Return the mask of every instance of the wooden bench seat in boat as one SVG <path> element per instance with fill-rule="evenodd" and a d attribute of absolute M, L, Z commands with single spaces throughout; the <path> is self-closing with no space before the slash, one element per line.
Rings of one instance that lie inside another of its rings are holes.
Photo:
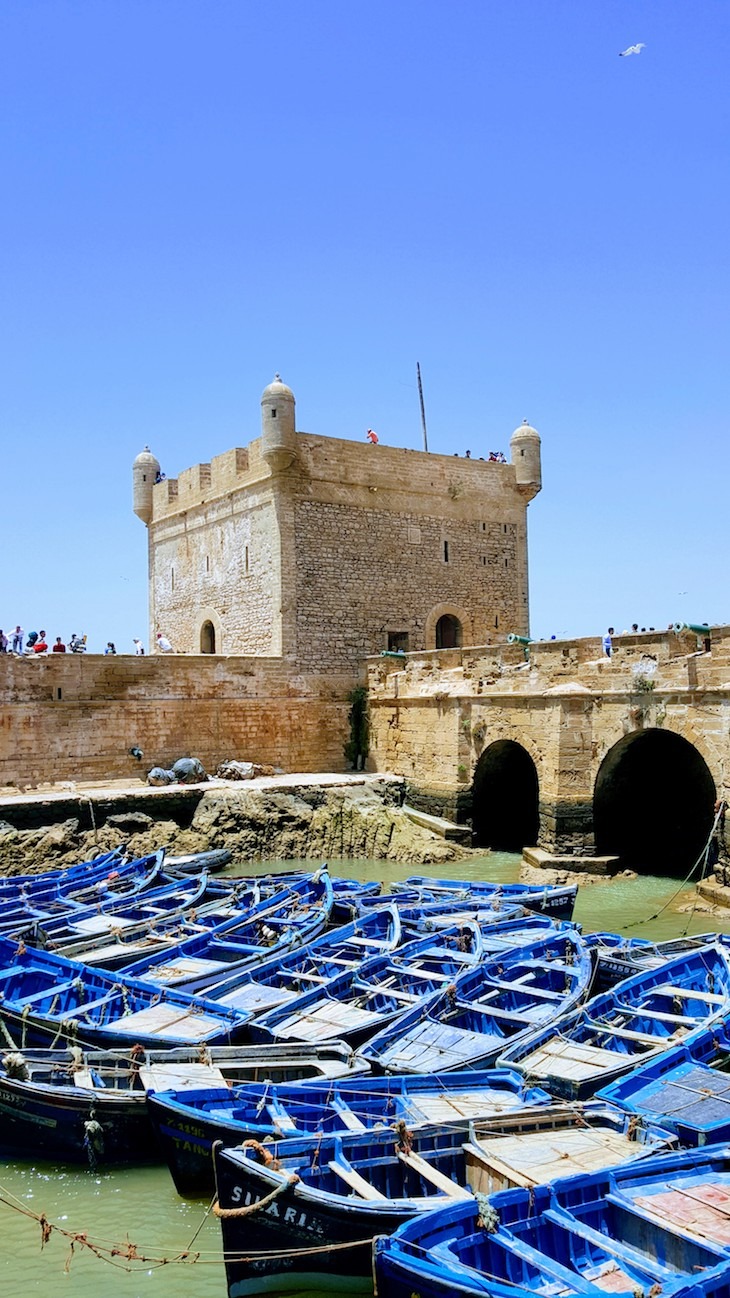
<path fill-rule="evenodd" d="M 524 978 L 512 982 L 495 979 L 490 979 L 489 986 L 490 990 L 478 999 L 475 1003 L 482 1004 L 488 1001 L 490 995 L 495 995 L 499 991 L 509 990 L 521 991 L 537 999 L 550 1000 L 562 1000 L 565 993 L 550 990 L 534 985 L 526 986 Z"/>
<path fill-rule="evenodd" d="M 361 1121 L 351 1109 L 340 1101 L 334 1101 L 333 1107 L 337 1112 L 340 1119 L 345 1127 L 352 1132 L 363 1132 L 368 1129 L 365 1124 Z"/>
<path fill-rule="evenodd" d="M 400 1161 L 419 1174 L 426 1180 L 451 1198 L 458 1199 L 469 1199 L 473 1197 L 471 1191 L 457 1184 L 449 1177 L 433 1166 L 425 1159 L 412 1151 L 408 1152 L 398 1149 L 397 1156 Z"/>
<path fill-rule="evenodd" d="M 675 1023 L 680 1026 L 697 1027 L 697 1020 L 695 1017 L 673 1014 L 641 1008 L 638 1013 L 641 1018 L 655 1019 L 660 1022 Z"/>
<path fill-rule="evenodd" d="M 331 1160 L 328 1164 L 329 1169 L 337 1176 L 348 1184 L 363 1199 L 383 1201 L 387 1197 L 376 1189 L 349 1164 L 338 1160 Z"/>
<path fill-rule="evenodd" d="M 392 945 L 389 941 L 378 939 L 372 939 L 360 936 L 353 936 L 348 939 L 348 944 L 359 946 L 366 948 L 370 948 L 374 950 L 390 950 Z"/>
<path fill-rule="evenodd" d="M 61 995 L 66 992 L 75 990 L 77 986 L 77 980 L 73 979 L 63 983 L 50 987 L 20 998 L 18 1003 L 24 1007 L 31 1007 L 49 997 L 54 998 Z"/>
<path fill-rule="evenodd" d="M 668 1043 L 672 1042 L 677 1035 L 680 1029 L 664 1038 L 660 1038 L 650 1033 L 643 1033 L 624 1028 L 618 1027 L 612 1024 L 610 1027 L 606 1027 L 602 1030 L 611 1034 L 609 1035 L 620 1037 L 627 1040 L 631 1040 L 653 1046 L 658 1046 L 663 1040 Z"/>
<path fill-rule="evenodd" d="M 661 985 L 652 989 L 653 994 L 657 994 L 674 996 L 682 998 L 696 999 L 720 1006 L 726 1005 L 728 997 L 707 991 L 668 985 Z"/>

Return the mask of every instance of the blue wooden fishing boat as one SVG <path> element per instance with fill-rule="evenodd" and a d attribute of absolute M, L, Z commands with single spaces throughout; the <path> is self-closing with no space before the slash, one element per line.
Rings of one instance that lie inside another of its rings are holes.
<path fill-rule="evenodd" d="M 390 890 L 397 892 L 401 886 L 405 889 L 422 889 L 434 900 L 449 898 L 469 901 L 474 898 L 498 898 L 547 914 L 556 919 L 571 920 L 577 894 L 577 884 L 555 885 L 503 884 L 479 880 L 453 880 L 421 876 L 409 876 L 401 884 L 393 883 Z"/>
<path fill-rule="evenodd" d="M 661 1123 L 663 1127 L 675 1133 L 683 1146 L 697 1146 L 730 1141 L 730 1022 L 723 1020 L 693 1037 L 689 1042 L 651 1058 L 598 1092 L 598 1097 L 628 1111 Z"/>
<path fill-rule="evenodd" d="M 127 1049 L 135 1043 L 146 1047 L 224 1044 L 240 1041 L 245 1035 L 246 1015 L 229 1007 L 221 1006 L 168 989 L 91 968 L 51 953 L 32 949 L 0 937 L 0 1017 L 21 1047 L 54 1046 L 64 1042 L 106 1049 Z"/>
<path fill-rule="evenodd" d="M 309 941 L 286 952 L 264 958 L 249 967 L 227 975 L 207 986 L 205 995 L 223 1004 L 246 1010 L 258 1015 L 273 1007 L 296 1000 L 304 992 L 320 986 L 346 969 L 358 969 L 366 958 L 394 951 L 400 944 L 402 932 L 398 908 L 391 903 L 337 928 L 330 929 Z"/>
<path fill-rule="evenodd" d="M 434 1123 L 465 1129 L 472 1119 L 509 1115 L 526 1107 L 551 1104 L 549 1093 L 526 1085 L 510 1070 L 488 1070 L 439 1076 L 419 1075 L 407 1078 L 360 1076 L 313 1082 L 247 1084 L 233 1088 L 158 1091 L 149 1098 L 150 1113 L 160 1147 L 167 1162 L 178 1192 L 183 1196 L 209 1193 L 213 1187 L 212 1145 L 218 1140 L 227 1146 L 240 1144 L 247 1139 L 266 1140 L 329 1136 L 338 1132 L 390 1131 L 395 1134 L 404 1125 L 412 1131 Z"/>
<path fill-rule="evenodd" d="M 592 933 L 586 939 L 593 950 L 596 967 L 594 986 L 595 992 L 609 990 L 619 982 L 642 970 L 656 968 L 677 957 L 698 949 L 716 940 L 722 940 L 721 936 L 709 933 L 654 942 L 647 939 L 634 937 L 629 938 L 609 933 Z"/>
<path fill-rule="evenodd" d="M 574 1008 L 588 994 L 592 972 L 591 958 L 576 929 L 569 928 L 550 932 L 527 943 L 493 955 L 455 983 L 444 986 L 400 1018 L 397 1023 L 373 1036 L 361 1049 L 361 1054 L 374 1068 L 390 1072 L 443 1071 L 459 1068 L 484 1068 L 493 1064 L 508 1042 L 524 1040 L 538 1024 L 551 1022 Z"/>
<path fill-rule="evenodd" d="M 476 1217 L 471 1179 L 493 1171 L 496 1160 L 486 1147 L 490 1138 L 499 1138 L 504 1125 L 541 1124 L 533 1136 L 537 1145 L 574 1136 L 577 1130 L 594 1131 L 596 1151 L 600 1149 L 599 1133 L 624 1131 L 622 1150 L 642 1156 L 648 1147 L 630 1139 L 627 1118 L 601 1107 L 595 1118 L 584 1106 L 556 1106 L 550 1109 L 524 1110 L 467 1128 L 439 1125 L 414 1132 L 401 1128 L 394 1139 L 393 1131 L 325 1135 L 318 1139 L 293 1139 L 264 1145 L 255 1140 L 237 1150 L 214 1146 L 214 1165 L 230 1295 L 258 1292 L 326 1291 L 340 1293 L 365 1290 L 371 1278 L 371 1236 L 390 1233 L 402 1222 L 451 1202 L 465 1204 Z M 616 1163 L 616 1148 L 608 1151 L 607 1164 Z M 561 1166 L 570 1167 L 569 1159 L 561 1159 Z"/>
<path fill-rule="evenodd" d="M 72 1049 L 7 1050 L 0 1060 L 0 1154 L 96 1167 L 161 1161 L 146 1103 L 147 1093 L 174 1086 L 181 1095 L 186 1088 L 227 1087 L 253 1084 L 265 1076 L 273 1086 L 280 1082 L 291 1084 L 302 1078 L 330 1079 L 344 1074 L 353 1084 L 353 1053 L 341 1042 L 318 1050 L 305 1046 L 262 1049 L 249 1045 L 146 1050 L 133 1048 L 126 1052 Z"/>
<path fill-rule="evenodd" d="M 460 976 L 477 966 L 481 957 L 481 931 L 477 925 L 469 924 L 444 930 L 409 943 L 391 954 L 369 959 L 355 969 L 345 969 L 322 985 L 300 995 L 294 1004 L 276 1007 L 252 1020 L 249 1030 L 252 1040 L 299 1040 L 311 1042 L 344 1039 L 354 1046 L 361 1043 L 387 1024 L 399 1019 L 407 1010 L 444 985 L 452 985 Z"/>
<path fill-rule="evenodd" d="M 34 942 L 25 936 L 26 944 L 41 945 L 67 957 L 97 968 L 122 969 L 150 954 L 171 949 L 186 940 L 238 919 L 250 921 L 261 910 L 266 910 L 271 903 L 261 901 L 257 891 L 242 884 L 235 890 L 226 890 L 222 896 L 214 895 L 209 901 L 207 893 L 219 891 L 200 884 L 200 900 L 191 902 L 187 889 L 194 886 L 190 876 L 185 876 L 185 885 L 179 895 L 186 902 L 181 909 L 162 916 L 141 918 L 125 915 L 120 923 L 91 925 L 92 932 L 86 936 L 70 935 L 62 940 Z M 41 925 L 42 936 L 48 939 Z"/>
<path fill-rule="evenodd" d="M 23 883 L 18 889 L 0 893 L 0 922 L 11 921 L 17 914 L 19 922 L 29 921 L 57 910 L 63 912 L 76 906 L 90 905 L 105 897 L 127 895 L 133 896 L 148 887 L 159 884 L 164 853 L 158 852 L 136 860 L 123 860 L 116 857 L 110 860 L 103 858 L 105 864 L 92 875 L 81 878 L 57 879 L 42 885 Z"/>
<path fill-rule="evenodd" d="M 331 880 L 327 870 L 320 870 L 272 894 L 249 917 L 236 916 L 211 930 L 200 933 L 164 950 L 150 953 L 124 967 L 125 977 L 140 978 L 164 986 L 177 987 L 196 994 L 233 973 L 254 967 L 265 959 L 281 956 L 296 945 L 304 945 L 324 930 L 332 910 L 333 893 Z"/>
<path fill-rule="evenodd" d="M 719 1298 L 730 1291 L 730 1234 L 727 1205 L 730 1200 L 727 1147 L 717 1145 L 700 1164 L 695 1150 L 689 1155 L 667 1153 L 596 1173 L 574 1175 L 545 1186 L 509 1190 L 450 1205 L 403 1225 L 390 1239 L 378 1239 L 374 1250 L 377 1291 L 391 1298 L 452 1298 L 456 1294 L 469 1298 L 488 1294 L 500 1298 L 533 1298 L 558 1294 L 598 1298 L 607 1292 L 637 1295 L 669 1295 L 673 1298 Z"/>
<path fill-rule="evenodd" d="M 188 877 L 126 896 L 111 894 L 92 905 L 61 910 L 28 923 L 0 925 L 3 935 L 21 938 L 29 944 L 64 953 L 67 946 L 88 939 L 92 942 L 107 939 L 112 931 L 120 933 L 127 928 L 156 924 L 169 919 L 177 920 L 185 911 L 220 902 L 222 894 L 219 886 L 205 875 Z"/>
<path fill-rule="evenodd" d="M 574 1099 L 587 1097 L 644 1061 L 681 1043 L 693 1033 L 706 1029 L 730 1013 L 730 966 L 726 948 L 715 942 L 655 968 L 635 974 L 609 991 L 591 999 L 585 1006 L 554 1024 L 547 1025 L 503 1050 L 498 1060 L 506 1066 L 518 1068 L 556 1095 Z"/>
<path fill-rule="evenodd" d="M 331 922 L 336 925 L 342 925 L 357 917 L 361 903 L 389 904 L 391 897 L 381 895 L 382 884 L 379 880 L 364 881 L 344 877 L 332 876 L 334 898 Z M 306 877 L 306 872 L 277 872 L 268 874 L 253 876 L 261 887 L 276 889 Z M 321 868 L 328 869 L 328 862 L 323 862 Z"/>
<path fill-rule="evenodd" d="M 493 944 L 495 951 L 511 944 L 507 936 L 514 933 L 516 943 L 521 941 L 520 934 L 532 933 L 532 938 L 557 932 L 564 926 L 576 928 L 572 921 L 557 921 L 522 907 L 511 905 L 500 906 L 496 909 L 487 904 L 466 908 L 460 904 L 445 907 L 437 906 L 403 906 L 398 902 L 404 935 L 411 939 L 454 925 L 470 921 L 478 924 L 484 936 L 485 946 Z"/>
<path fill-rule="evenodd" d="M 110 871 L 125 860 L 126 854 L 124 848 L 118 848 L 85 862 L 50 870 L 24 874 L 18 873 L 0 878 L 0 900 L 11 899 L 22 890 L 28 891 L 36 887 L 41 888 L 55 887 L 59 883 L 65 882 L 78 884 L 91 881 Z"/>

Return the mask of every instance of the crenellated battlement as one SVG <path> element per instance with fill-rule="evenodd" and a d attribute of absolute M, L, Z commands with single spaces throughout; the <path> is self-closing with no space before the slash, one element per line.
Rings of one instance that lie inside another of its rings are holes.
<path fill-rule="evenodd" d="M 478 643 L 507 626 L 524 635 L 528 630 L 526 510 L 541 484 L 539 433 L 525 423 L 509 439 L 510 462 L 476 443 L 473 425 L 469 430 L 472 453 L 445 455 L 387 445 L 374 435 L 358 441 L 297 431 L 294 392 L 277 376 L 261 396 L 261 437 L 161 480 L 159 463 L 146 447 L 134 465 L 135 510 L 149 528 L 151 636 L 163 628 L 177 648 L 190 652 L 284 655 L 309 668 L 324 660 L 355 672 L 365 655 L 396 642 L 415 649 L 448 643 Z"/>

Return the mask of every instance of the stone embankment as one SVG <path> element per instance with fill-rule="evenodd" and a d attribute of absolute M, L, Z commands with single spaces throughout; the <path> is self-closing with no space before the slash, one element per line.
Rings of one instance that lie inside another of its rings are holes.
<path fill-rule="evenodd" d="M 470 850 L 416 825 L 402 809 L 404 786 L 402 780 L 386 776 L 279 776 L 233 785 L 218 783 L 159 789 L 138 786 L 40 793 L 30 796 L 0 799 L 0 873 L 8 875 L 66 866 L 123 845 L 137 857 L 165 846 L 174 855 L 224 848 L 231 849 L 236 865 L 262 860 L 380 859 L 412 864 L 432 864 L 469 856 Z"/>

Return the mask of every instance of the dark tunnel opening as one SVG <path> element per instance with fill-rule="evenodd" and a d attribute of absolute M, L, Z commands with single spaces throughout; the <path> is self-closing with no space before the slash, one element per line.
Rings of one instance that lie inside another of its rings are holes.
<path fill-rule="evenodd" d="M 525 749 L 515 741 L 503 740 L 491 744 L 480 757 L 475 771 L 472 789 L 472 823 L 476 846 L 487 846 L 496 850 L 519 851 L 526 845 L 534 845 L 537 841 L 539 822 L 539 793 L 537 772 L 533 760 Z"/>
<path fill-rule="evenodd" d="M 640 872 L 685 877 L 703 852 L 713 823 L 716 792 L 713 778 L 702 756 L 687 740 L 671 732 L 651 729 L 628 736 L 617 743 L 604 758 L 597 775 L 594 793 L 594 829 L 597 855 L 618 855 L 622 864 Z"/>

